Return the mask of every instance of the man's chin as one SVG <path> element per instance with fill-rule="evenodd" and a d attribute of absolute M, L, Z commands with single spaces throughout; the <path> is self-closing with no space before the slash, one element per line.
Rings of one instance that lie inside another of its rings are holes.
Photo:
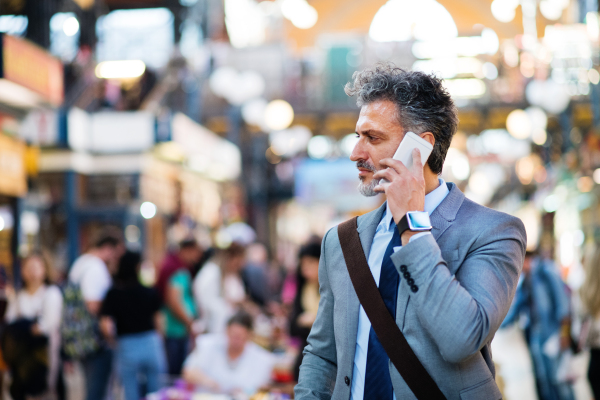
<path fill-rule="evenodd" d="M 369 179 L 368 184 L 364 178 L 365 177 L 360 177 L 360 182 L 358 186 L 358 189 L 361 194 L 366 197 L 371 197 L 375 196 L 379 194 L 378 192 L 375 192 L 374 188 L 379 184 L 378 180 L 374 179 Z"/>

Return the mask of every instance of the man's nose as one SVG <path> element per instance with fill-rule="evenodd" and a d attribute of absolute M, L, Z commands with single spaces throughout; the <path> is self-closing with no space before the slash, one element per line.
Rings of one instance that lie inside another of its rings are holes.
<path fill-rule="evenodd" d="M 366 160 L 368 157 L 365 150 L 361 140 L 359 140 L 354 147 L 351 153 L 350 158 L 351 161 L 356 162 L 360 160 Z"/>

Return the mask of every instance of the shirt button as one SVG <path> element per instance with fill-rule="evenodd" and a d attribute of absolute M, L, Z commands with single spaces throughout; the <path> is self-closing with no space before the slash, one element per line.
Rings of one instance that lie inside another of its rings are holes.
<path fill-rule="evenodd" d="M 407 271 L 407 266 L 405 265 L 401 265 L 400 267 L 400 271 L 404 273 L 405 272 Z"/>
<path fill-rule="evenodd" d="M 414 284 L 414 279 L 410 278 L 407 279 L 407 284 L 412 287 Z"/>
<path fill-rule="evenodd" d="M 418 291 L 418 287 L 416 285 L 412 285 L 411 287 L 411 291 L 414 293 L 416 293 Z"/>
<path fill-rule="evenodd" d="M 346 385 L 349 386 L 350 384 L 350 380 L 348 376 L 347 375 L 344 379 Z"/>
<path fill-rule="evenodd" d="M 403 275 L 405 279 L 409 279 L 411 277 L 410 273 L 406 271 L 406 272 L 403 273 Z"/>

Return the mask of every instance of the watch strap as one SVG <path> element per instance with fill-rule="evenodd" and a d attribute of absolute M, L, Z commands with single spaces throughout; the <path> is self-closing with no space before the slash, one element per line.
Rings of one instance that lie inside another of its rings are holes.
<path fill-rule="evenodd" d="M 400 237 L 406 230 L 410 230 L 410 227 L 408 221 L 407 215 L 405 214 L 401 219 L 397 225 L 397 227 L 399 231 Z"/>

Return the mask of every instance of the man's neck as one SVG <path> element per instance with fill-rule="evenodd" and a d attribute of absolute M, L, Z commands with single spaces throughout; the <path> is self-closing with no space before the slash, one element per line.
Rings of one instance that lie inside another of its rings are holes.
<path fill-rule="evenodd" d="M 433 173 L 428 167 L 427 167 L 424 172 L 425 188 L 425 192 L 426 196 L 428 194 L 439 187 L 439 182 L 438 175 Z"/>
<path fill-rule="evenodd" d="M 102 254 L 101 250 L 93 248 L 94 249 L 89 250 L 87 254 L 92 255 L 102 260 L 105 264 L 107 263 L 102 256 Z"/>
<path fill-rule="evenodd" d="M 229 360 L 231 361 L 235 361 L 240 357 L 243 352 L 244 349 L 242 348 L 241 350 L 237 349 L 236 350 L 230 349 L 227 350 Z"/>

